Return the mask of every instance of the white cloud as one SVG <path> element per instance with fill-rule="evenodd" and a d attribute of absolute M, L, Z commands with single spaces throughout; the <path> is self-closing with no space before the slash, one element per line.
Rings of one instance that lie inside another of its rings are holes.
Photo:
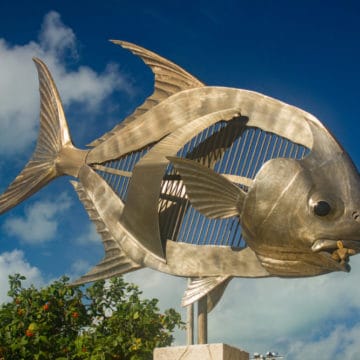
<path fill-rule="evenodd" d="M 336 327 L 328 336 L 320 338 L 319 340 L 306 342 L 302 341 L 294 341 L 294 343 L 290 345 L 289 351 L 286 358 L 295 360 L 308 359 L 323 359 L 344 360 L 342 359 L 351 360 L 356 360 L 360 358 L 360 323 L 352 327 L 348 328 L 342 325 Z"/>
<path fill-rule="evenodd" d="M 100 235 L 96 232 L 96 228 L 94 224 L 90 222 L 87 226 L 84 232 L 76 239 L 76 243 L 83 245 L 96 244 L 101 246 L 102 242 Z"/>
<path fill-rule="evenodd" d="M 72 282 L 76 280 L 88 272 L 91 268 L 92 267 L 90 263 L 87 261 L 83 259 L 79 259 L 71 265 L 71 273 L 72 274 L 68 275 Z"/>
<path fill-rule="evenodd" d="M 66 51 L 70 51 L 72 56 L 75 57 L 77 56 L 76 42 L 76 37 L 72 29 L 65 26 L 61 20 L 60 14 L 54 11 L 50 11 L 45 17 L 42 25 L 41 30 L 39 37 L 39 41 L 42 47 L 45 51 L 58 57 L 62 57 Z"/>
<path fill-rule="evenodd" d="M 71 206 L 71 201 L 69 197 L 66 193 L 62 193 L 53 201 L 48 200 L 44 201 L 39 201 L 30 206 L 25 208 L 25 212 L 24 216 L 16 216 L 8 218 L 4 224 L 4 230 L 10 235 L 17 236 L 22 242 L 33 244 L 41 243 L 52 240 L 56 236 L 58 227 L 58 216 Z"/>
<path fill-rule="evenodd" d="M 76 38 L 74 32 L 61 22 L 60 15 L 55 12 L 50 12 L 45 16 L 38 41 L 32 41 L 24 45 L 12 45 L 0 37 L 0 152 L 4 155 L 10 155 L 16 153 L 21 153 L 35 140 L 38 126 L 39 108 L 38 82 L 35 67 L 31 61 L 32 57 L 39 57 L 47 64 L 56 82 L 65 107 L 75 102 L 82 103 L 88 111 L 92 112 L 99 108 L 103 100 L 116 90 L 129 91 L 129 87 L 115 65 L 108 64 L 104 72 L 99 74 L 87 66 L 82 66 L 74 71 L 69 71 L 66 67 L 66 60 L 70 55 L 73 59 L 77 57 L 76 46 Z"/>
<path fill-rule="evenodd" d="M 1 288 L 0 297 L 0 304 L 10 299 L 7 296 L 7 292 L 9 288 L 8 281 L 8 276 L 17 273 L 22 275 L 26 275 L 26 281 L 23 282 L 24 287 L 27 287 L 33 284 L 36 286 L 40 286 L 44 284 L 43 278 L 38 268 L 31 266 L 28 262 L 24 257 L 24 253 L 19 250 L 14 250 L 10 252 L 4 252 L 0 254 L 0 290 Z"/>
<path fill-rule="evenodd" d="M 75 72 L 63 73 L 61 68 L 55 68 L 54 77 L 61 79 L 59 82 L 59 91 L 63 94 L 62 99 L 65 105 L 66 105 L 72 102 L 81 102 L 85 104 L 89 111 L 95 111 L 96 109 L 106 97 L 116 89 L 126 86 L 118 72 L 117 66 L 113 64 L 109 64 L 106 68 L 103 74 L 99 75 L 94 71 L 88 67 L 82 66 Z"/>
<path fill-rule="evenodd" d="M 31 60 L 31 56 L 40 52 L 39 46 L 32 42 L 25 46 L 12 48 L 2 39 L 0 39 L 0 115 L 0 125 L 1 129 L 0 136 L 0 150 L 2 154 L 7 153 L 12 153 L 16 151 L 21 151 L 27 147 L 35 137 L 38 118 L 39 99 L 36 89 L 36 75 Z M 17 137 L 20 140 L 16 141 Z"/>

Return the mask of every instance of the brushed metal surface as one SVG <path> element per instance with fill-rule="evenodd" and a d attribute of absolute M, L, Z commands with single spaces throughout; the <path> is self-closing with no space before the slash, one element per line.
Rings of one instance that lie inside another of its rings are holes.
<path fill-rule="evenodd" d="M 207 86 L 174 63 L 148 50 L 133 44 L 117 40 L 112 41 L 139 56 L 153 71 L 155 79 L 154 93 L 124 121 L 92 143 L 90 150 L 80 150 L 73 145 L 58 91 L 49 71 L 41 60 L 34 59 L 39 75 L 41 105 L 39 139 L 31 160 L 0 197 L 0 213 L 5 212 L 25 199 L 58 176 L 70 175 L 78 179 L 72 183 L 102 239 L 106 257 L 76 284 L 105 278 L 146 267 L 174 275 L 192 278 L 184 295 L 183 304 L 188 305 L 206 296 L 208 311 L 216 305 L 232 277 L 292 277 L 313 276 L 335 271 L 350 271 L 349 258 L 360 251 L 360 181 L 358 171 L 344 150 L 319 120 L 305 111 L 258 93 L 241 89 Z M 235 248 L 220 241 L 229 217 L 235 220 L 246 243 Z M 198 237 L 201 241 L 191 242 L 184 234 Z M 213 228 L 212 217 L 222 222 Z M 209 222 L 199 225 L 199 215 Z M 217 240 L 213 243 L 205 241 L 207 237 Z M 186 241 L 179 241 L 180 233 Z"/>

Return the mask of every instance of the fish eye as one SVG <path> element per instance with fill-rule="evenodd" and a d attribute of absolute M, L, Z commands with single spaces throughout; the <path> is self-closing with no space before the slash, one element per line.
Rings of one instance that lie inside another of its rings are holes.
<path fill-rule="evenodd" d="M 314 206 L 314 211 L 315 215 L 320 216 L 327 216 L 331 211 L 331 207 L 329 203 L 323 200 L 319 200 Z"/>

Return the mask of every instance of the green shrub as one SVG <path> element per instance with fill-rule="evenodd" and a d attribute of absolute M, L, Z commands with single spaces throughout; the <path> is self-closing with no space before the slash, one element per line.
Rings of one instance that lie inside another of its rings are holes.
<path fill-rule="evenodd" d="M 64 277 L 41 289 L 37 289 L 33 286 L 26 288 L 22 287 L 23 276 L 18 274 L 9 277 L 10 289 L 8 293 L 11 301 L 0 306 L 0 359 L 58 359 L 111 359 L 134 360 L 152 359 L 152 352 L 154 348 L 170 345 L 173 340 L 172 333 L 176 327 L 183 327 L 180 316 L 175 310 L 170 309 L 161 314 L 157 306 L 158 299 L 140 299 L 141 292 L 136 285 L 126 283 L 121 277 L 111 279 L 107 282 L 101 281 L 96 282 L 86 289 L 69 286 L 68 278 Z"/>

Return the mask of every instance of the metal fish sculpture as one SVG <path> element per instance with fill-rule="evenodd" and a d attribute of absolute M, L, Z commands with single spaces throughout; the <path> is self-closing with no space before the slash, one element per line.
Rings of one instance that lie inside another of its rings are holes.
<path fill-rule="evenodd" d="M 183 305 L 187 305 L 207 295 L 209 310 L 217 303 L 230 279 L 234 277 L 299 277 L 320 275 L 334 271 L 349 271 L 349 256 L 360 252 L 360 181 L 358 171 L 346 153 L 320 121 L 307 112 L 256 92 L 239 89 L 207 86 L 178 66 L 154 53 L 136 45 L 120 41 L 113 41 L 141 58 L 153 71 L 155 78 L 155 92 L 132 114 L 109 132 L 89 145 L 90 149 L 81 151 L 73 145 L 58 92 L 48 69 L 42 61 L 34 59 L 39 75 L 41 102 L 39 138 L 31 160 L 0 197 L 0 213 L 6 212 L 58 176 L 69 175 L 77 178 L 72 183 L 102 239 L 105 250 L 105 258 L 88 273 L 74 283 L 78 284 L 105 278 L 148 267 L 167 273 L 193 279 L 184 295 Z"/>

